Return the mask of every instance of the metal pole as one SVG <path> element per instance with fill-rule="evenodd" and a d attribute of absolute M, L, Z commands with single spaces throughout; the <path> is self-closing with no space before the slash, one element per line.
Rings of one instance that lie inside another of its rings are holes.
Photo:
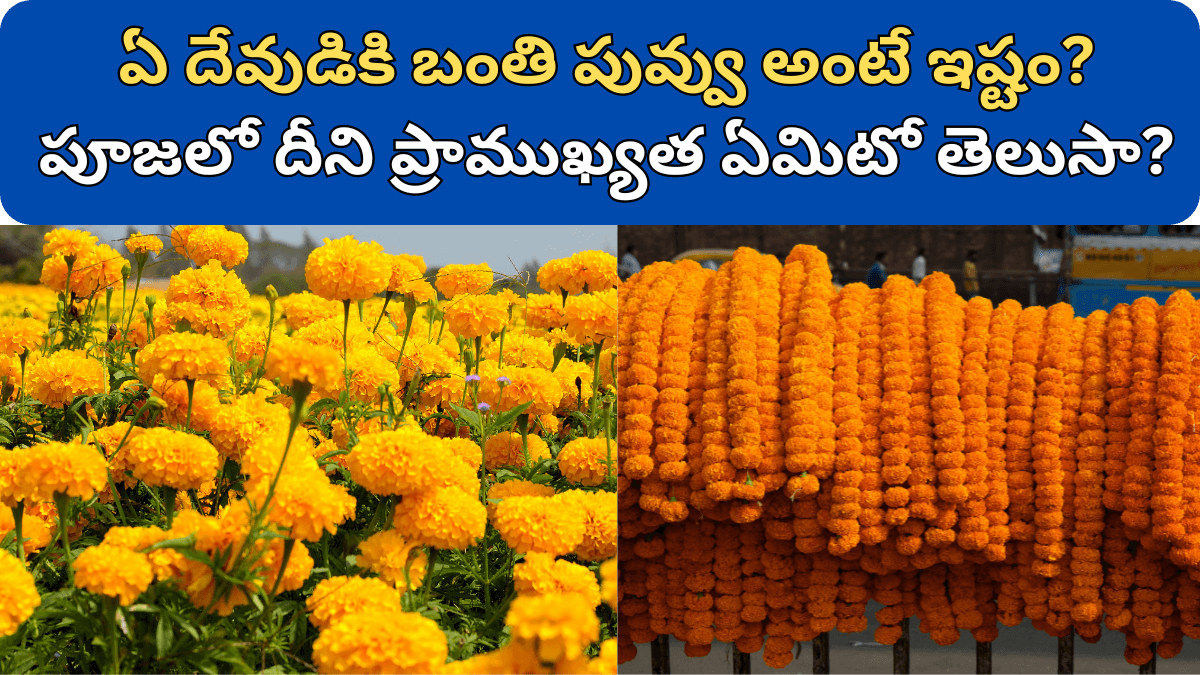
<path fill-rule="evenodd" d="M 992 646 L 990 642 L 982 642 L 976 641 L 976 671 L 977 675 L 990 675 L 992 672 Z"/>
<path fill-rule="evenodd" d="M 894 675 L 908 675 L 910 671 L 910 645 L 908 628 L 909 621 L 906 617 L 900 623 L 901 634 L 897 641 L 893 645 L 893 671 Z"/>
<path fill-rule="evenodd" d="M 670 652 L 669 637 L 666 635 L 660 635 L 651 642 L 651 672 L 655 675 L 666 675 L 671 673 L 670 660 Z"/>
<path fill-rule="evenodd" d="M 1063 636 L 1058 639 L 1058 674 L 1070 674 L 1074 673 L 1074 643 L 1075 633 L 1073 627 L 1068 629 L 1067 635 Z"/>
<path fill-rule="evenodd" d="M 1157 655 L 1156 653 L 1157 643 L 1150 644 L 1151 658 L 1147 663 L 1139 667 L 1139 674 L 1156 674 L 1156 661 Z"/>
<path fill-rule="evenodd" d="M 750 658 L 749 654 L 743 653 L 735 647 L 733 647 L 733 673 L 736 675 L 748 675 L 751 673 L 750 662 Z"/>
<path fill-rule="evenodd" d="M 829 636 L 827 632 L 819 634 L 813 641 L 813 675 L 823 674 L 827 675 L 830 671 L 829 658 Z"/>

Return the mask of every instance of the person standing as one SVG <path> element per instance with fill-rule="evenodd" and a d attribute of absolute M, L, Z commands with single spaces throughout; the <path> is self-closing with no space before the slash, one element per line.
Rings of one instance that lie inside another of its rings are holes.
<path fill-rule="evenodd" d="M 619 263 L 618 268 L 619 278 L 624 281 L 641 271 L 641 267 L 637 257 L 637 249 L 635 245 L 631 244 L 626 247 L 626 251 Z"/>
<path fill-rule="evenodd" d="M 887 276 L 886 268 L 883 263 L 886 256 L 886 252 L 878 252 L 875 257 L 875 261 L 873 265 L 869 270 L 867 274 L 866 281 L 867 286 L 872 289 L 877 289 L 882 288 Z"/>
<path fill-rule="evenodd" d="M 915 283 L 919 284 L 926 274 L 926 267 L 925 248 L 919 248 L 916 256 L 913 261 L 912 270 L 912 278 Z"/>
<path fill-rule="evenodd" d="M 964 297 L 969 300 L 979 295 L 979 285 L 976 266 L 977 254 L 975 250 L 970 250 L 967 254 L 967 258 L 963 266 L 964 276 Z"/>

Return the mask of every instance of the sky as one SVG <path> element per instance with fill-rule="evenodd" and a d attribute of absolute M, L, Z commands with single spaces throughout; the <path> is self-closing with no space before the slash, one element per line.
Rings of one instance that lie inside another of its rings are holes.
<path fill-rule="evenodd" d="M 429 225 L 353 226 L 326 225 L 322 226 L 267 226 L 272 239 L 298 244 L 303 241 L 305 228 L 317 243 L 324 238 L 334 239 L 353 234 L 359 240 L 373 240 L 381 243 L 389 254 L 408 253 L 422 255 L 429 266 L 439 267 L 449 263 L 474 264 L 485 262 L 495 271 L 510 273 L 534 257 L 540 264 L 556 258 L 567 257 L 582 250 L 600 250 L 617 255 L 617 229 L 615 225 L 595 226 L 560 225 L 554 226 L 525 225 L 517 226 L 480 225 L 470 226 Z M 123 250 L 119 244 L 111 241 L 123 239 L 126 233 L 126 226 L 92 226 L 87 228 L 116 248 Z M 259 226 L 249 226 L 248 235 L 256 240 L 259 235 Z M 158 233 L 158 226 L 138 228 L 147 233 Z"/>

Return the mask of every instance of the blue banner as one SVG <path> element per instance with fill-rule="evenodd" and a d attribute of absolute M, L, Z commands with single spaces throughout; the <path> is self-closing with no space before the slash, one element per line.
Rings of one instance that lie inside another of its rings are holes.
<path fill-rule="evenodd" d="M 1177 223 L 1189 217 L 1200 198 L 1200 120 L 1193 58 L 1200 43 L 1200 23 L 1187 7 L 1171 0 L 1007 3 L 660 2 L 610 8 L 570 2 L 518 9 L 492 3 L 100 3 L 30 0 L 14 6 L 3 18 L 0 34 L 12 61 L 0 110 L 0 198 L 11 217 L 26 223 L 711 223 L 1060 224 Z"/>

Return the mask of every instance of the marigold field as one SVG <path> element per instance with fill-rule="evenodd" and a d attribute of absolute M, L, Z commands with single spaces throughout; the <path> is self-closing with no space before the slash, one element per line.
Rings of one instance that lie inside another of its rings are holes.
<path fill-rule="evenodd" d="M 1026 619 L 1049 635 L 1099 640 L 1103 630 L 1122 632 L 1129 664 L 1178 655 L 1185 637 L 1200 638 L 1200 305 L 1181 290 L 1160 305 L 1150 297 L 1078 318 L 1066 303 L 1046 308 L 958 296 L 948 275 L 932 273 L 918 285 L 898 274 L 873 291 L 860 282 L 835 290 L 825 255 L 811 246 L 796 246 L 783 262 L 743 247 L 716 272 L 691 261 L 652 264 L 622 284 L 618 292 L 620 615 L 617 656 L 622 663 L 636 656 L 636 645 L 669 634 L 685 642 L 688 656 L 706 656 L 714 641 L 729 642 L 778 669 L 792 662 L 798 644 L 829 631 L 865 632 L 867 601 L 880 602 L 874 641 L 894 645 L 909 617 L 940 646 L 969 635 L 984 644 Z"/>
<path fill-rule="evenodd" d="M 390 254 L 377 244 L 344 237 L 315 248 L 305 264 L 306 292 L 252 298 L 234 270 L 248 257 L 245 238 L 220 226 L 179 226 L 168 239 L 139 234 L 122 241 L 135 265 L 87 232 L 59 228 L 46 234 L 40 287 L 0 287 L 0 630 L 0 672 L 611 673 L 617 672 L 617 420 L 615 387 L 618 280 L 614 256 L 592 250 L 549 262 L 536 273 L 542 293 L 525 293 L 529 279 L 497 277 L 485 264 L 452 264 L 430 276 L 419 252 Z M 141 288 L 156 260 L 185 257 L 192 266 L 171 277 L 165 291 Z"/>

